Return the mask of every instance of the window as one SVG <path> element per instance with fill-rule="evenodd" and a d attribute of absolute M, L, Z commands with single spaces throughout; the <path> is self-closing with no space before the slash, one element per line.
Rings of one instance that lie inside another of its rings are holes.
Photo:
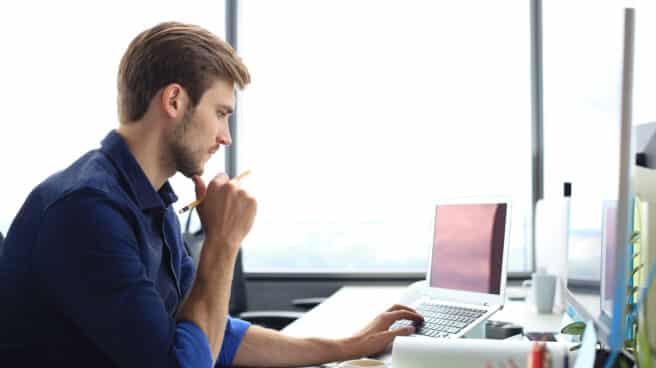
<path fill-rule="evenodd" d="M 246 271 L 319 272 L 421 272 L 426 271 L 435 202 L 439 199 L 459 197 L 506 196 L 513 200 L 510 271 L 529 271 L 531 186 L 530 34 L 529 1 L 493 2 L 481 0 L 443 3 L 420 1 L 316 1 L 285 0 L 240 2 L 239 50 L 252 74 L 253 82 L 240 98 L 239 170 L 251 169 L 253 173 L 243 184 L 259 201 L 256 222 L 243 247 Z"/>
<path fill-rule="evenodd" d="M 3 183 L 1 192 L 0 231 L 6 233 L 12 220 L 31 189 L 51 174 L 66 167 L 84 152 L 97 147 L 105 134 L 118 125 L 116 109 L 116 76 L 121 56 L 131 40 L 140 32 L 162 21 L 174 20 L 198 24 L 223 37 L 225 26 L 225 1 L 190 1 L 183 5 L 174 1 L 160 1 L 156 3 L 128 2 L 54 2 L 40 1 L 37 6 L 32 2 L 18 2 L 0 14 L 0 31 L 3 35 L 3 56 L 0 60 L 3 88 L 0 93 L 4 108 L 3 120 L 0 126 L 0 155 L 2 159 Z M 179 174 L 171 180 L 180 198 L 178 206 L 194 199 L 193 184 Z M 223 171 L 224 161 L 222 155 L 215 155 L 207 169 L 207 177 L 218 171 Z"/>
<path fill-rule="evenodd" d="M 543 2 L 544 72 L 545 191 L 546 196 L 560 195 L 563 181 L 572 181 L 572 200 L 569 274 L 575 278 L 583 280 L 599 280 L 601 248 L 602 204 L 603 199 L 617 199 L 618 187 L 620 104 L 622 61 L 623 17 L 623 3 L 588 0 L 566 1 L 565 0 Z M 654 33 L 655 6 L 644 1 L 636 10 L 636 35 L 634 79 L 634 125 L 656 120 L 656 94 L 653 89 L 656 84 Z"/>

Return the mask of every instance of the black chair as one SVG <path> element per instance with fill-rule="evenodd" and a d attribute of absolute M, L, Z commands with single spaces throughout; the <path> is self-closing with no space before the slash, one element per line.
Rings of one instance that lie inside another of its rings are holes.
<path fill-rule="evenodd" d="M 328 298 L 322 297 L 311 297 L 309 298 L 301 298 L 292 300 L 292 304 L 293 306 L 307 311 L 310 310 L 320 304 Z"/>
<path fill-rule="evenodd" d="M 229 311 L 230 315 L 234 316 L 260 326 L 280 330 L 289 324 L 302 316 L 304 312 L 297 311 L 265 310 L 260 311 L 248 310 L 247 295 L 247 289 L 243 269 L 241 249 L 237 257 L 231 290 L 231 297 L 229 307 Z M 183 236 L 189 253 L 197 266 L 204 238 L 202 230 L 193 233 L 185 232 Z M 307 310 L 317 305 L 324 298 L 308 298 L 306 299 L 298 299 L 294 301 L 297 307 Z"/>

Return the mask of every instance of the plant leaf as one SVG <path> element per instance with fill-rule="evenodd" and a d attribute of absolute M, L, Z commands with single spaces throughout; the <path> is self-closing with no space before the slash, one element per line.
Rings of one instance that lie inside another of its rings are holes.
<path fill-rule="evenodd" d="M 643 267 L 643 264 L 641 264 L 634 268 L 634 269 L 632 274 L 634 275 L 640 271 Z"/>
<path fill-rule="evenodd" d="M 581 321 L 576 321 L 578 322 L 573 322 L 565 326 L 561 329 L 561 333 L 565 334 L 582 336 L 585 329 L 586 324 L 585 323 Z"/>
<path fill-rule="evenodd" d="M 629 350 L 634 347 L 634 345 L 635 341 L 630 339 L 626 339 L 624 342 L 624 347 L 628 350 Z"/>
<path fill-rule="evenodd" d="M 619 358 L 619 366 L 622 368 L 630 368 L 627 362 L 623 359 Z"/>

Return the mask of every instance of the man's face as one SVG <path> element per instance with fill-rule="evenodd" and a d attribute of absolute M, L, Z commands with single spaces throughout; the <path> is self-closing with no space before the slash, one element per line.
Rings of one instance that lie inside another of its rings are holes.
<path fill-rule="evenodd" d="M 176 166 L 177 171 L 188 177 L 202 174 L 206 163 L 212 155 L 218 151 L 220 145 L 230 145 L 231 139 L 228 122 L 229 115 L 233 112 L 235 100 L 233 83 L 224 81 L 218 80 L 203 94 L 199 103 L 195 108 L 187 110 L 182 118 L 175 126 L 170 144 L 172 157 Z"/>

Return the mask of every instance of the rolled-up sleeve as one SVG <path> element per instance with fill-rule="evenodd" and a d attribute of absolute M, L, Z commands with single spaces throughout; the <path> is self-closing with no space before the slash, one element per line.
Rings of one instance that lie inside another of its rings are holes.
<path fill-rule="evenodd" d="M 130 212 L 101 193 L 87 192 L 66 197 L 49 208 L 43 216 L 32 258 L 32 264 L 38 288 L 62 317 L 70 321 L 95 345 L 119 367 L 211 367 L 213 359 L 207 337 L 194 323 L 186 321 L 178 322 L 168 313 L 153 281 L 148 278 L 139 254 L 149 250 L 140 248 L 135 231 L 131 224 L 137 218 L 132 218 Z M 232 336 L 243 335 L 243 326 L 233 321 L 226 333 L 231 337 L 225 355 L 227 363 L 233 356 L 240 339 Z"/>
<path fill-rule="evenodd" d="M 250 323 L 239 319 L 228 317 L 226 325 L 222 347 L 218 357 L 216 367 L 226 367 L 231 366 L 238 348 L 246 332 L 250 325 Z"/>
<path fill-rule="evenodd" d="M 199 327 L 192 322 L 186 321 L 182 321 L 177 324 L 176 328 L 175 351 L 176 357 L 181 366 L 188 367 L 206 367 L 211 366 L 212 358 L 209 342 L 207 337 Z"/>

